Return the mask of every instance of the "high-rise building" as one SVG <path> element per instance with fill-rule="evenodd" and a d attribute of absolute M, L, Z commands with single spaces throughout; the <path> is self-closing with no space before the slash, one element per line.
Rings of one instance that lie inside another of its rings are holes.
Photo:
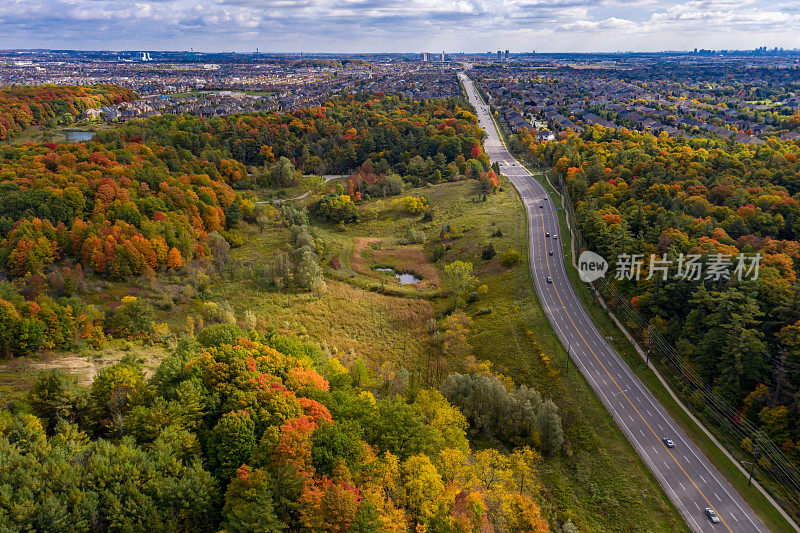
<path fill-rule="evenodd" d="M 428 62 L 428 54 L 427 52 L 423 52 L 422 54 L 421 52 L 421 61 L 424 62 Z"/>
<path fill-rule="evenodd" d="M 499 50 L 497 52 L 497 58 L 498 60 L 502 60 L 502 52 L 503 51 Z"/>
<path fill-rule="evenodd" d="M 445 62 L 445 53 L 446 52 L 442 51 L 441 56 L 441 61 L 444 62 Z"/>
<path fill-rule="evenodd" d="M 504 53 L 505 60 L 508 60 L 509 58 L 509 51 L 507 48 Z"/>

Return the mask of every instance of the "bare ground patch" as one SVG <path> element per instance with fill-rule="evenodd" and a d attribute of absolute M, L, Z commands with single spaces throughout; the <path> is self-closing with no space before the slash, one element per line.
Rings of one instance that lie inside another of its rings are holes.
<path fill-rule="evenodd" d="M 429 288 L 441 286 L 438 270 L 428 259 L 421 245 L 399 245 L 389 244 L 384 240 L 376 238 L 356 238 L 352 262 L 354 271 L 360 274 L 375 278 L 380 277 L 379 273 L 375 272 L 371 267 L 376 265 L 392 267 L 397 273 L 411 273 L 421 278 L 418 288 Z"/>
<path fill-rule="evenodd" d="M 39 373 L 53 369 L 58 369 L 70 374 L 74 374 L 81 385 L 90 385 L 98 374 L 105 368 L 117 363 L 127 354 L 134 354 L 142 361 L 144 373 L 147 377 L 152 374 L 168 351 L 164 348 L 153 346 L 134 346 L 125 349 L 110 345 L 100 350 L 83 354 L 56 352 L 45 352 L 35 357 L 22 357 L 16 358 L 0 366 L 0 382 L 15 388 L 26 389 Z"/>

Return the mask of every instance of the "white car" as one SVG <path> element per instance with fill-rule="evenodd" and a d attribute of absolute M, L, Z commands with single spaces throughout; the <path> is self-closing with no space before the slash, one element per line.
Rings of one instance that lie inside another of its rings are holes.
<path fill-rule="evenodd" d="M 557 239 L 558 238 L 557 234 L 553 234 L 553 239 Z"/>
<path fill-rule="evenodd" d="M 675 444 L 674 443 L 671 439 L 667 438 L 664 438 L 662 439 L 667 448 L 674 448 Z"/>
<path fill-rule="evenodd" d="M 713 509 L 709 507 L 710 508 L 705 508 L 705 513 L 710 521 L 713 523 L 720 523 L 721 521 L 720 517 L 717 514 Z"/>

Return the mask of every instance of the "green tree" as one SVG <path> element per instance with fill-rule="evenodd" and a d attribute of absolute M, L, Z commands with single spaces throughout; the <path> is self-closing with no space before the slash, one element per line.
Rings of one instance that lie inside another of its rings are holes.
<path fill-rule="evenodd" d="M 561 449 L 564 439 L 564 435 L 557 407 L 552 401 L 548 400 L 542 404 L 537 415 L 537 422 L 540 438 L 542 451 L 547 455 L 552 455 Z"/>
<path fill-rule="evenodd" d="M 28 392 L 28 401 L 35 414 L 41 418 L 49 433 L 53 430 L 60 419 L 71 420 L 73 415 L 75 397 L 78 393 L 76 381 L 74 377 L 59 369 L 50 369 L 38 375 Z"/>
<path fill-rule="evenodd" d="M 473 269 L 472 263 L 458 260 L 445 266 L 443 270 L 443 283 L 446 289 L 450 291 L 453 296 L 453 305 L 460 308 L 464 303 L 464 297 L 478 281 L 476 277 L 472 275 Z"/>
<path fill-rule="evenodd" d="M 269 174 L 270 185 L 282 187 L 289 187 L 295 184 L 296 180 L 296 171 L 294 166 L 289 159 L 284 156 L 282 156 L 272 167 Z"/>
<path fill-rule="evenodd" d="M 284 530 L 287 526 L 277 518 L 274 508 L 271 481 L 268 475 L 260 469 L 253 469 L 246 465 L 242 465 L 229 485 L 225 495 L 225 503 L 222 515 L 222 528 L 233 533 L 271 533 Z"/>
<path fill-rule="evenodd" d="M 220 480 L 228 480 L 242 464 L 248 463 L 256 444 L 255 423 L 246 409 L 228 413 L 222 416 L 212 430 L 208 442 L 208 453 L 211 469 Z"/>

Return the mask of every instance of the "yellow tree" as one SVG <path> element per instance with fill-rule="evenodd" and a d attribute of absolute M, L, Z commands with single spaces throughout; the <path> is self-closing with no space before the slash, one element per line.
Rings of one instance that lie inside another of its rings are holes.
<path fill-rule="evenodd" d="M 412 512 L 416 524 L 423 523 L 436 514 L 439 509 L 446 505 L 445 496 L 445 487 L 441 477 L 429 458 L 425 455 L 414 455 L 405 460 L 402 464 L 401 469 L 403 484 L 402 501 L 405 507 Z"/>

